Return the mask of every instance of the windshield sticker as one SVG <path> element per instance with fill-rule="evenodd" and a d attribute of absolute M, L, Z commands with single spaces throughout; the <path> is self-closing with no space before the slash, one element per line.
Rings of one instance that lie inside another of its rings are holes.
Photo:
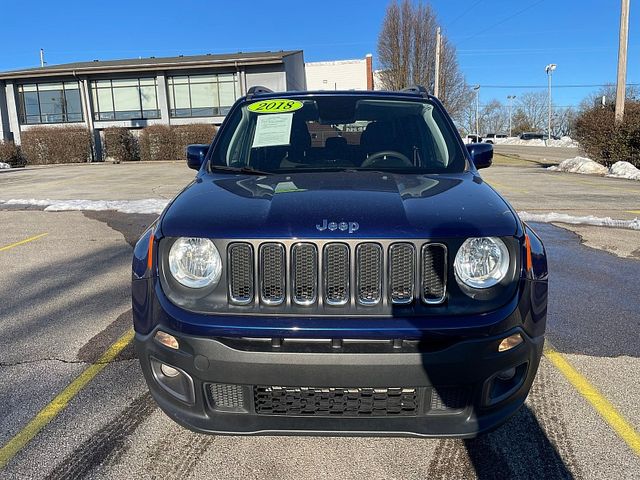
<path fill-rule="evenodd" d="M 257 118 L 256 129 L 253 141 L 252 148 L 274 146 L 285 145 L 289 145 L 293 117 L 293 113 L 270 116 L 260 116 Z"/>
<path fill-rule="evenodd" d="M 283 99 L 271 99 L 253 103 L 248 106 L 248 110 L 257 113 L 281 113 L 292 112 L 303 107 L 302 102 L 293 100 Z"/>

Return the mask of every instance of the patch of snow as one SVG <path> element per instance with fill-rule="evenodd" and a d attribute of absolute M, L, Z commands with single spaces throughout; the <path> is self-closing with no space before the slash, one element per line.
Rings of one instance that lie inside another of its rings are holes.
<path fill-rule="evenodd" d="M 609 172 L 607 176 L 612 177 L 629 179 L 636 180 L 640 180 L 640 170 L 630 163 L 625 161 L 619 161 L 610 166 Z"/>
<path fill-rule="evenodd" d="M 547 167 L 547 170 L 574 173 L 595 175 L 636 180 L 640 180 L 640 170 L 627 161 L 621 161 L 614 163 L 609 169 L 588 158 L 579 156 L 569 159 L 563 160 L 559 165 L 555 166 Z"/>
<path fill-rule="evenodd" d="M 0 169 L 10 169 L 11 167 L 8 163 L 0 162 Z"/>
<path fill-rule="evenodd" d="M 57 200 L 47 199 L 43 200 L 31 199 L 11 199 L 6 201 L 0 200 L 0 204 L 13 205 L 30 205 L 44 207 L 44 211 L 99 211 L 112 210 L 124 213 L 159 214 L 163 211 L 169 201 L 165 199 L 120 200 Z"/>
<path fill-rule="evenodd" d="M 502 145 L 511 145 L 534 146 L 546 146 L 557 147 L 578 148 L 579 144 L 568 136 L 563 136 L 558 140 L 552 139 L 547 141 L 540 139 L 523 140 L 518 137 L 498 138 L 494 140 L 495 144 Z"/>
<path fill-rule="evenodd" d="M 640 230 L 640 219 L 636 218 L 633 220 L 625 220 L 613 219 L 610 217 L 596 217 L 591 215 L 587 216 L 574 216 L 566 214 L 553 212 L 540 214 L 524 212 L 518 212 L 519 217 L 524 221 L 549 223 L 556 222 L 560 223 L 577 224 L 608 227 L 621 228 L 635 230 Z"/>
<path fill-rule="evenodd" d="M 546 168 L 552 171 L 559 171 L 573 173 L 600 175 L 605 175 L 609 172 L 608 168 L 588 158 L 579 156 L 564 160 L 559 165 Z"/>

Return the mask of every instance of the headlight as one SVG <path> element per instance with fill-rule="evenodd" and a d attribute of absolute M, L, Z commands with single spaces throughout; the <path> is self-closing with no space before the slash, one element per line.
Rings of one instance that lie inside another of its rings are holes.
<path fill-rule="evenodd" d="M 454 264 L 455 272 L 459 281 L 470 287 L 479 289 L 488 288 L 497 284 L 506 276 L 509 268 L 509 252 L 503 241 L 494 237 L 483 237 L 479 238 L 470 238 L 465 241 L 457 252 Z"/>
<path fill-rule="evenodd" d="M 178 282 L 187 287 L 194 288 L 201 288 L 217 284 L 220 279 L 222 271 L 222 263 L 220 255 L 217 249 L 211 240 L 204 238 L 179 238 L 171 247 L 169 253 L 169 265 L 170 271 L 173 276 Z"/>

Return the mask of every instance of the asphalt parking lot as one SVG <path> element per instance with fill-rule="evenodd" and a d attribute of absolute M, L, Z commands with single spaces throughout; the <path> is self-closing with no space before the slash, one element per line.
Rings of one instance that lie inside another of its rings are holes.
<path fill-rule="evenodd" d="M 493 433 L 471 440 L 433 440 L 398 438 L 246 437 L 205 436 L 191 433 L 174 424 L 151 402 L 134 353 L 129 344 L 131 315 L 129 293 L 131 246 L 156 215 L 82 211 L 49 212 L 33 206 L 0 204 L 0 467 L 1 478 L 299 478 L 640 478 L 640 295 L 640 251 L 638 231 L 573 226 L 587 241 L 567 229 L 544 223 L 534 225 L 549 251 L 551 278 L 547 350 L 526 406 L 513 418 Z M 61 166 L 0 173 L 0 200 L 27 199 L 140 200 L 150 198 L 171 199 L 194 175 L 182 163 Z M 547 172 L 534 163 L 529 166 L 496 166 L 483 172 L 485 179 L 506 196 L 519 211 L 564 213 L 631 219 L 640 216 L 640 182 Z"/>

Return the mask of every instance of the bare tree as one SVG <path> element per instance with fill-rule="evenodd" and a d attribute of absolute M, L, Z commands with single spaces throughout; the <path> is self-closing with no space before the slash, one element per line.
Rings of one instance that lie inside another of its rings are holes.
<path fill-rule="evenodd" d="M 413 85 L 422 85 L 433 91 L 435 75 L 435 48 L 438 23 L 435 13 L 429 4 L 421 1 L 415 4 L 408 0 L 403 0 L 400 4 L 395 0 L 388 7 L 378 39 L 378 57 L 381 69 L 379 78 L 384 89 L 397 90 Z M 455 118 L 462 114 L 465 107 L 472 99 L 459 65 L 455 48 L 443 34 L 439 97 L 451 115 Z"/>
<path fill-rule="evenodd" d="M 495 99 L 494 99 L 483 107 L 480 115 L 481 124 L 483 127 L 482 133 L 508 133 L 508 112 L 502 103 Z"/>
<path fill-rule="evenodd" d="M 594 107 L 603 105 L 603 96 L 604 98 L 604 105 L 615 105 L 616 97 L 616 86 L 613 84 L 609 84 L 590 94 L 580 103 L 579 110 L 584 111 L 588 110 Z M 636 101 L 640 100 L 640 91 L 636 85 L 628 85 L 626 91 L 626 100 Z"/>
<path fill-rule="evenodd" d="M 520 95 L 518 100 L 514 115 L 514 133 L 522 133 L 522 131 L 545 131 L 548 119 L 548 101 L 547 92 L 539 92 L 527 92 Z"/>
<path fill-rule="evenodd" d="M 555 135 L 559 137 L 572 135 L 573 129 L 577 115 L 576 110 L 571 107 L 566 108 L 555 108 L 554 110 L 552 128 L 552 135 Z"/>

